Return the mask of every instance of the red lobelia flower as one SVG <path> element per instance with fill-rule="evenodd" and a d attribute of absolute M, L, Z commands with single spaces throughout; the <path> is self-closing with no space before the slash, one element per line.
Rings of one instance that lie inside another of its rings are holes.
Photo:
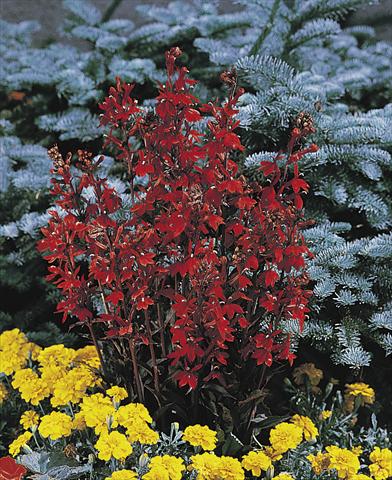
<path fill-rule="evenodd" d="M 118 81 L 100 107 L 103 113 L 100 121 L 110 129 L 105 143 L 117 152 L 116 158 L 127 165 L 132 206 L 125 212 L 121 196 L 99 174 L 98 166 L 102 159 L 93 160 L 87 152 L 77 151 L 78 176 L 71 172 L 71 155 L 64 160 L 56 148 L 50 152 L 54 162 L 52 192 L 63 215 L 55 210 L 38 246 L 50 264 L 48 278 L 62 290 L 63 299 L 58 306 L 59 311 L 90 325 L 96 321 L 106 326 L 109 337 L 127 337 L 136 383 L 138 358 L 150 363 L 155 392 L 159 392 L 161 375 L 174 377 L 180 386 L 194 389 L 203 381 L 224 381 L 227 366 L 231 366 L 233 355 L 245 364 L 250 361 L 269 366 L 276 360 L 294 360 L 285 326 L 293 321 L 302 328 L 307 315 L 311 291 L 307 289 L 306 258 L 310 256 L 302 232 L 306 226 L 302 211 L 302 194 L 308 191 L 309 185 L 300 175 L 298 163 L 305 154 L 314 151 L 318 147 L 300 148 L 300 141 L 312 130 L 309 121 L 297 123 L 290 136 L 287 149 L 259 166 L 269 183 L 264 186 L 251 183 L 239 172 L 238 159 L 244 149 L 237 132 L 237 103 L 244 90 L 237 88 L 233 74 L 223 76 L 229 87 L 229 96 L 223 104 L 202 103 L 191 93 L 195 82 L 189 78 L 187 68 L 176 64 L 181 51 L 174 47 L 166 53 L 167 81 L 160 85 L 155 111 L 145 111 L 132 97 L 133 86 Z M 146 186 L 136 184 L 137 175 L 148 175 Z M 93 199 L 85 191 L 94 192 Z"/>

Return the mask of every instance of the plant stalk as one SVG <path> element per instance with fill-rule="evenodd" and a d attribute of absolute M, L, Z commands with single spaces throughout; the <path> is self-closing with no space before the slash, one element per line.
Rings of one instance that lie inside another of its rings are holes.
<path fill-rule="evenodd" d="M 140 402 L 144 402 L 144 391 L 140 376 L 139 368 L 138 365 L 135 350 L 135 346 L 133 341 L 130 337 L 129 341 L 129 345 L 133 370 L 135 381 L 137 393 L 138 398 Z"/>
<path fill-rule="evenodd" d="M 90 334 L 91 337 L 96 350 L 99 358 L 102 370 L 103 376 L 107 378 L 107 373 L 103 357 L 102 352 L 100 348 L 92 325 L 91 322 L 88 322 L 88 327 Z"/>
<path fill-rule="evenodd" d="M 153 372 L 154 388 L 157 394 L 160 392 L 159 379 L 159 372 L 156 358 L 153 340 L 152 334 L 151 323 L 147 311 L 145 311 L 146 330 L 149 342 L 149 346 L 152 364 Z"/>

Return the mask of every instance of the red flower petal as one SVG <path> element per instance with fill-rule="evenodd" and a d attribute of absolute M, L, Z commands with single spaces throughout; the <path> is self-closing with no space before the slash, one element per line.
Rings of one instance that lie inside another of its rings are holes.
<path fill-rule="evenodd" d="M 21 480 L 27 471 L 25 467 L 19 464 L 10 456 L 0 458 L 0 480 Z"/>

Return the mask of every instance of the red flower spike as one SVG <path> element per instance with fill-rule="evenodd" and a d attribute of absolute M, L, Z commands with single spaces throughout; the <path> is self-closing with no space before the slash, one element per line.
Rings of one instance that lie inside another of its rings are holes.
<path fill-rule="evenodd" d="M 286 152 L 281 151 L 269 161 L 261 163 L 260 168 L 269 181 L 265 187 L 250 182 L 240 174 L 236 158 L 244 149 L 237 132 L 237 100 L 243 93 L 227 74 L 223 80 L 232 82 L 226 102 L 202 104 L 190 91 L 194 81 L 189 78 L 187 69 L 177 65 L 182 50 L 176 47 L 166 52 L 167 81 L 160 86 L 155 111 L 144 111 L 133 97 L 133 86 L 118 80 L 100 107 L 102 111 L 101 123 L 110 129 L 105 142 L 115 153 L 117 160 L 125 163 L 129 176 L 129 190 L 134 204 L 126 218 L 122 217 L 123 206 L 120 195 L 97 174 L 100 160 L 96 161 L 86 152 L 78 152 L 78 175 L 71 168 L 71 155 L 64 159 L 55 149 L 50 151 L 54 162 L 52 188 L 56 205 L 67 213 L 64 217 L 53 211 L 38 247 L 50 265 L 48 279 L 60 289 L 63 297 L 58 305 L 58 311 L 90 326 L 97 321 L 107 337 L 126 336 L 140 364 L 151 364 L 155 391 L 159 396 L 160 376 L 175 378 L 179 386 L 192 390 L 204 382 L 225 382 L 226 365 L 231 365 L 233 348 L 239 348 L 235 358 L 252 359 L 258 364 L 270 366 L 274 361 L 293 360 L 289 337 L 282 332 L 281 325 L 286 320 L 296 320 L 301 329 L 306 318 L 311 293 L 306 287 L 305 260 L 310 255 L 301 232 L 306 225 L 302 216 L 302 195 L 310 187 L 300 175 L 299 164 L 304 155 L 316 151 L 317 147 L 300 148 L 306 135 L 314 131 L 308 115 L 299 116 L 289 138 Z M 204 134 L 200 133 L 195 125 L 206 113 L 210 117 Z M 135 184 L 134 177 L 148 175 L 148 183 L 142 187 Z M 86 188 L 95 192 L 94 199 L 85 195 Z M 265 327 L 265 318 L 271 319 L 271 327 Z M 171 362 L 157 362 L 164 357 Z"/>

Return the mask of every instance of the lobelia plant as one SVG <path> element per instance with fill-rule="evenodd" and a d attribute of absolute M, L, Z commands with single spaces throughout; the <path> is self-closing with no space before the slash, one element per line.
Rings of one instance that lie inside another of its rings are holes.
<path fill-rule="evenodd" d="M 298 163 L 306 153 L 317 151 L 317 146 L 303 147 L 303 139 L 314 130 L 310 118 L 298 118 L 285 150 L 278 153 L 273 162 L 261 162 L 260 169 L 268 181 L 265 187 L 256 182 L 249 183 L 238 171 L 238 160 L 244 148 L 235 130 L 238 126 L 236 103 L 244 91 L 237 87 L 235 72 L 225 72 L 220 76 L 228 90 L 228 97 L 222 105 L 215 103 L 201 104 L 191 92 L 195 81 L 189 78 L 187 69 L 176 64 L 181 49 L 173 47 L 166 55 L 167 82 L 161 85 L 154 109 L 142 109 L 131 95 L 133 86 L 119 81 L 101 105 L 101 123 L 110 129 L 105 142 L 128 167 L 130 207 L 126 204 L 98 173 L 103 157 L 96 159 L 86 151 L 78 151 L 74 169 L 71 153 L 64 158 L 55 146 L 48 152 L 54 163 L 51 194 L 57 196 L 48 226 L 42 229 L 44 238 L 37 245 L 50 265 L 48 279 L 61 290 L 62 298 L 57 309 L 63 316 L 77 318 L 77 323 L 87 326 L 99 354 L 105 375 L 122 370 L 114 366 L 121 357 L 126 365 L 123 381 L 137 401 L 174 412 L 190 421 L 196 417 L 218 423 L 221 411 L 240 411 L 241 420 L 235 427 L 226 421 L 225 428 L 237 432 L 250 430 L 271 363 L 296 358 L 290 349 L 290 335 L 284 332 L 287 324 L 298 322 L 301 328 L 306 318 L 310 293 L 306 271 L 306 258 L 311 256 L 301 231 L 309 224 L 303 219 L 301 195 L 308 190 L 308 184 L 300 175 Z M 145 187 L 134 179 L 147 175 Z M 188 402 L 181 412 L 181 400 Z"/>

